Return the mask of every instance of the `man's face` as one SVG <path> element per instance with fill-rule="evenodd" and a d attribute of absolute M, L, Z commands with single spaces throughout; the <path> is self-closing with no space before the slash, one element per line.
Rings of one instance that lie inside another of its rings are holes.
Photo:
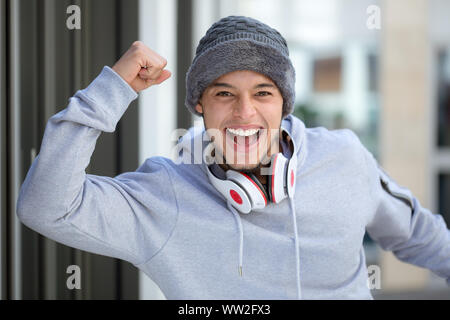
<path fill-rule="evenodd" d="M 204 92 L 195 110 L 203 114 L 205 127 L 213 137 L 216 153 L 216 159 L 222 156 L 226 164 L 236 170 L 251 170 L 257 168 L 262 161 L 266 161 L 274 153 L 278 152 L 278 137 L 282 116 L 283 98 L 278 88 L 271 79 L 257 72 L 245 70 L 228 73 L 215 80 Z"/>

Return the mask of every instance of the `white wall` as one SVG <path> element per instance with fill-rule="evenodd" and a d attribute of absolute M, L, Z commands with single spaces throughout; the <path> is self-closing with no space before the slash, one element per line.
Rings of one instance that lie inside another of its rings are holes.
<path fill-rule="evenodd" d="M 151 87 L 139 94 L 139 160 L 141 164 L 148 158 L 155 155 L 169 157 L 172 149 L 172 141 L 168 138 L 175 128 L 176 124 L 176 30 L 177 23 L 176 18 L 176 0 L 139 0 L 139 38 L 149 47 L 165 58 L 168 62 L 166 68 L 172 72 L 172 76 L 160 85 Z M 139 278 L 139 299 L 165 299 L 163 294 L 152 280 L 140 271 Z"/>

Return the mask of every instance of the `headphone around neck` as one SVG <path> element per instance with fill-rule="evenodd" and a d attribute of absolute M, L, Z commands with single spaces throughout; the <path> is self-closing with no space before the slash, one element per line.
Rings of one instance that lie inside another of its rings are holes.
<path fill-rule="evenodd" d="M 281 152 L 271 156 L 270 173 L 267 177 L 267 191 L 256 176 L 250 173 L 244 173 L 230 169 L 226 171 L 226 178 L 224 179 L 213 173 L 212 166 L 215 164 L 207 164 L 213 161 L 206 162 L 207 158 L 212 156 L 209 150 L 214 145 L 210 143 L 203 153 L 203 159 L 206 164 L 206 169 L 209 179 L 212 184 L 225 198 L 235 208 L 240 212 L 247 214 L 256 209 L 263 209 L 269 202 L 278 203 L 288 197 L 292 198 L 294 194 L 296 179 L 297 159 L 296 154 L 297 150 L 293 139 L 290 139 L 294 147 L 291 157 L 288 159 Z"/>

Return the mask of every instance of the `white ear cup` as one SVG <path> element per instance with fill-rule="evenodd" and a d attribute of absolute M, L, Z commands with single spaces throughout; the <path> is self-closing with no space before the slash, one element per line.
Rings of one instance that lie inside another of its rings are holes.
<path fill-rule="evenodd" d="M 263 192 L 257 184 L 247 175 L 243 173 L 232 170 L 228 170 L 226 173 L 228 179 L 236 183 L 240 186 L 246 191 L 249 198 L 252 204 L 252 209 L 260 209 L 264 208 L 267 204 L 267 200 Z"/>
<path fill-rule="evenodd" d="M 272 174 L 270 178 L 271 180 L 270 188 L 271 200 L 275 203 L 279 203 L 287 197 L 287 194 L 285 190 L 285 171 L 288 160 L 283 154 L 279 153 L 274 156 L 272 162 Z"/>
<path fill-rule="evenodd" d="M 210 181 L 217 190 L 238 210 L 243 213 L 249 213 L 252 208 L 252 204 L 246 192 L 236 183 L 232 181 L 228 180 L 222 180 L 214 176 L 209 167 L 207 169 L 207 173 Z"/>

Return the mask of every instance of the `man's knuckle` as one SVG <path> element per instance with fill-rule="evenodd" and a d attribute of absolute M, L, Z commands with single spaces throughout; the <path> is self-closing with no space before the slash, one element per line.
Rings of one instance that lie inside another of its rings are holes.
<path fill-rule="evenodd" d="M 165 67 L 167 62 L 166 62 L 164 58 L 160 57 L 159 56 L 158 63 L 158 67 L 161 69 Z"/>
<path fill-rule="evenodd" d="M 138 50 L 134 50 L 132 53 L 132 55 L 134 58 L 135 59 L 140 59 L 142 55 L 140 51 Z"/>

